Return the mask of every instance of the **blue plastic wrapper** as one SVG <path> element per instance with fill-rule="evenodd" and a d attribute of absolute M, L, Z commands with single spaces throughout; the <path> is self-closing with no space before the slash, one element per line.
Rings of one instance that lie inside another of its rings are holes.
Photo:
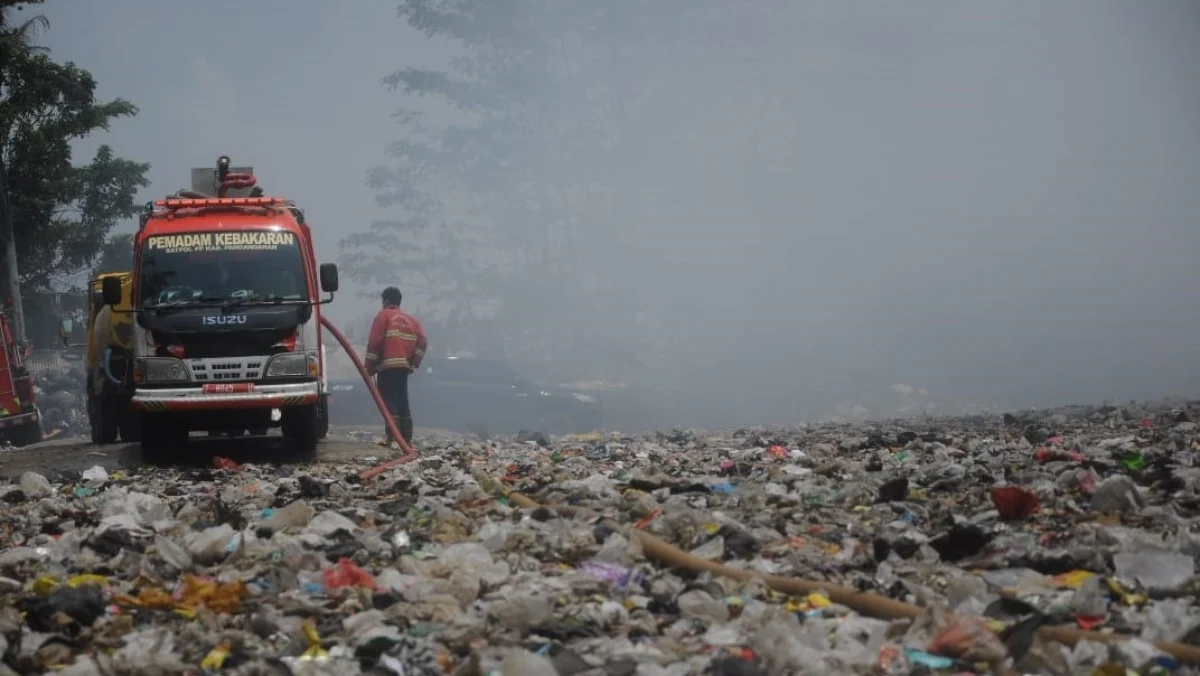
<path fill-rule="evenodd" d="M 910 648 L 905 648 L 905 653 L 913 664 L 925 666 L 931 669 L 946 669 L 952 667 L 955 661 L 952 658 L 931 654 L 918 649 Z"/>

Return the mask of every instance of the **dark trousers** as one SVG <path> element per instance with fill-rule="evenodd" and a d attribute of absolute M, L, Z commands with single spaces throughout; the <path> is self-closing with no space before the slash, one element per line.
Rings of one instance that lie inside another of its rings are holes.
<path fill-rule="evenodd" d="M 376 385 L 392 418 L 406 442 L 411 443 L 413 431 L 413 423 L 411 415 L 408 392 L 409 371 L 405 369 L 385 369 L 376 374 Z M 390 440 L 390 430 L 388 434 Z"/>

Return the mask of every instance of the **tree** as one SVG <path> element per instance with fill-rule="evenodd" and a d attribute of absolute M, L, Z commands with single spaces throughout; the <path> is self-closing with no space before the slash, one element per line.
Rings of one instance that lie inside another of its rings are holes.
<path fill-rule="evenodd" d="M 747 285 L 759 271 L 722 266 L 723 256 L 757 234 L 742 215 L 763 211 L 752 199 L 758 178 L 752 172 L 765 145 L 782 155 L 788 148 L 761 141 L 762 132 L 745 123 L 775 109 L 787 84 L 746 66 L 769 58 L 794 37 L 788 30 L 792 3 L 768 2 L 763 7 L 709 0 L 611 0 L 602 4 L 580 0 L 405 0 L 399 13 L 411 27 L 458 48 L 447 70 L 407 68 L 385 78 L 386 85 L 406 95 L 405 107 L 396 114 L 405 137 L 387 148 L 393 165 L 371 171 L 368 183 L 378 191 L 380 205 L 400 214 L 342 242 L 347 273 L 366 282 L 398 281 L 398 272 L 456 329 L 502 342 L 508 353 L 563 377 L 584 375 L 598 364 L 607 376 L 645 372 L 646 363 L 675 361 L 680 370 L 712 367 L 710 348 L 679 349 L 684 338 L 713 332 L 712 310 L 704 298 L 721 293 L 728 279 Z M 728 29 L 736 23 L 767 39 L 745 41 Z M 727 206 L 719 212 L 710 207 L 719 200 Z"/>
<path fill-rule="evenodd" d="M 25 337 L 23 305 L 19 287 L 17 258 L 12 216 L 8 196 L 5 164 L 0 156 L 0 295 L 11 304 L 15 315 L 13 327 L 18 337 Z M 19 10 L 24 8 L 24 4 L 10 0 L 0 0 L 0 88 L 5 86 L 6 80 L 3 68 L 6 64 L 13 63 L 30 53 L 42 49 L 32 44 L 31 37 L 37 27 L 48 28 L 48 20 L 41 14 L 14 28 L 9 20 L 9 10 L 15 8 Z M 32 0 L 33 5 L 43 0 Z"/>
<path fill-rule="evenodd" d="M 150 165 L 117 158 L 110 147 L 101 145 L 89 165 L 73 166 L 71 143 L 98 130 L 107 130 L 113 120 L 137 115 L 137 108 L 126 100 L 100 101 L 95 98 L 96 81 L 90 73 L 72 63 L 55 63 L 44 48 L 31 44 L 32 28 L 47 25 L 43 17 L 12 28 L 9 9 L 24 4 L 5 0 L 0 6 L 0 160 L 0 188 L 4 196 L 0 232 L 13 234 L 6 242 L 12 258 L 20 259 L 19 275 L 11 272 L 16 260 L 9 260 L 6 278 L 19 277 L 19 284 L 35 289 L 48 289 L 57 278 L 86 269 L 94 260 L 115 224 L 138 213 L 134 201 L 138 189 L 150 185 L 145 176 Z M 16 300 L 20 292 L 9 288 L 10 295 Z"/>
<path fill-rule="evenodd" d="M 49 164 L 24 157 L 20 149 L 14 153 L 12 189 L 18 196 L 11 198 L 13 215 L 17 218 L 16 245 L 21 264 L 20 284 L 35 289 L 48 289 L 56 279 L 87 269 L 102 251 L 109 232 L 121 221 L 135 216 L 139 210 L 134 201 L 138 189 L 150 185 L 145 175 L 149 165 L 114 157 L 112 149 L 102 144 L 90 164 L 76 167 L 67 164 L 54 173 L 58 178 L 54 183 L 44 186 L 40 196 L 30 184 L 32 168 Z M 22 194 L 15 191 L 31 188 L 29 192 Z"/>
<path fill-rule="evenodd" d="M 133 263 L 133 234 L 121 233 L 110 237 L 103 246 L 97 258 L 97 263 L 93 269 L 92 276 L 94 278 L 103 273 L 131 270 Z"/>
<path fill-rule="evenodd" d="M 595 351 L 610 336 L 601 336 L 588 305 L 599 302 L 604 311 L 626 314 L 612 302 L 611 286 L 600 288 L 609 260 L 641 255 L 632 243 L 598 239 L 593 232 L 613 216 L 612 140 L 621 138 L 611 119 L 597 115 L 584 91 L 592 83 L 612 86 L 624 65 L 610 66 L 608 50 L 590 53 L 589 30 L 635 7 L 626 1 L 596 9 L 592 4 L 569 0 L 556 5 L 518 0 L 498 3 L 407 0 L 399 12 L 410 25 L 432 37 L 450 38 L 463 49 L 448 73 L 407 68 L 385 78 L 386 85 L 412 98 L 438 97 L 459 113 L 459 120 L 449 125 L 433 126 L 413 105 L 397 113 L 406 137 L 387 148 L 396 164 L 371 171 L 367 183 L 378 191 L 379 205 L 400 211 L 400 218 L 373 223 L 370 233 L 351 235 L 342 242 L 342 260 L 352 277 L 374 283 L 400 282 L 417 290 L 451 335 L 441 337 L 462 348 L 483 339 L 558 362 L 572 361 L 565 352 Z M 662 19 L 673 10 L 686 12 L 685 3 L 667 2 L 668 7 L 637 11 L 637 17 Z M 574 42 L 585 46 L 563 59 L 565 46 Z"/>

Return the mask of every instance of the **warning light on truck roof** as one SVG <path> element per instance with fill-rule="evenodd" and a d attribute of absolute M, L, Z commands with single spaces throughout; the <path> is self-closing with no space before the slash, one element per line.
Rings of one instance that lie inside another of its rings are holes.
<path fill-rule="evenodd" d="M 287 204 L 287 199 L 276 197 L 235 197 L 231 198 L 191 199 L 169 199 L 156 201 L 154 205 L 168 209 L 195 208 L 217 206 L 234 206 L 247 207 L 283 205 Z"/>

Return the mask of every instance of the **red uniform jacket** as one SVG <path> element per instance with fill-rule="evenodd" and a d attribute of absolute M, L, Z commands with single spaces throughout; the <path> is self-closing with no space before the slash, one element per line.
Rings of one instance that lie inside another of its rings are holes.
<path fill-rule="evenodd" d="M 427 347 L 427 342 L 421 324 L 416 318 L 397 307 L 386 307 L 376 315 L 371 329 L 365 357 L 365 365 L 369 373 L 373 374 L 381 370 L 402 369 L 410 371 L 418 369 Z"/>

